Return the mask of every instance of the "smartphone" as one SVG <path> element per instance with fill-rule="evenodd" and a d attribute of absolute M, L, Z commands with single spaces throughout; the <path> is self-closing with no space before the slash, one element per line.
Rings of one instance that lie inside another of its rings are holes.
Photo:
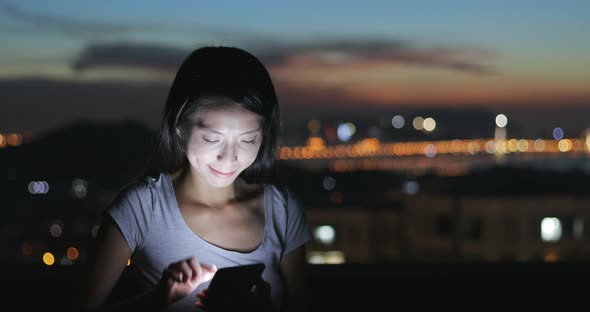
<path fill-rule="evenodd" d="M 208 287 L 207 292 L 209 296 L 230 296 L 238 294 L 243 294 L 252 291 L 256 283 L 260 280 L 262 272 L 264 271 L 265 267 L 264 263 L 257 263 L 253 264 L 243 265 L 222 268 L 218 269 L 211 281 Z"/>

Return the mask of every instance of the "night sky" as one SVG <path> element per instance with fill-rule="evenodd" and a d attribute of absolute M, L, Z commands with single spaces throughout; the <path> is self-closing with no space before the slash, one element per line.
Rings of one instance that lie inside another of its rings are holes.
<path fill-rule="evenodd" d="M 388 109 L 392 112 L 422 107 L 441 109 L 483 108 L 504 113 L 522 125 L 549 128 L 567 124 L 576 132 L 590 126 L 590 41 L 586 38 L 590 30 L 590 1 L 395 1 L 336 1 L 332 2 L 302 1 L 283 3 L 270 1 L 216 2 L 186 1 L 102 1 L 98 2 L 76 1 L 45 2 L 20 0 L 1 2 L 0 11 L 0 132 L 41 132 L 61 126 L 74 120 L 112 120 L 133 119 L 155 127 L 158 123 L 166 95 L 176 69 L 191 50 L 202 45 L 229 45 L 241 47 L 257 55 L 267 66 L 275 83 L 286 118 L 309 113 L 342 110 Z"/>

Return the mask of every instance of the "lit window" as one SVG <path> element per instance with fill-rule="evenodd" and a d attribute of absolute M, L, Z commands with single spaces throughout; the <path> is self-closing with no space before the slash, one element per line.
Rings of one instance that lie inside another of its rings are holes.
<path fill-rule="evenodd" d="M 335 238 L 335 230 L 332 226 L 328 225 L 322 225 L 315 228 L 314 235 L 315 239 L 319 242 L 325 245 L 329 245 L 333 243 Z"/>
<path fill-rule="evenodd" d="M 562 227 L 561 222 L 558 218 L 554 217 L 547 217 L 542 219 L 541 226 L 541 237 L 543 241 L 557 241 L 561 238 L 562 234 Z"/>

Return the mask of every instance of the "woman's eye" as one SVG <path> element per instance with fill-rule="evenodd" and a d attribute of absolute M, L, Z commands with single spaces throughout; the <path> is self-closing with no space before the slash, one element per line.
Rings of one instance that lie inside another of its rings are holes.
<path fill-rule="evenodd" d="M 205 138 L 203 138 L 204 142 L 208 144 L 213 144 L 219 142 L 219 140 L 209 140 Z"/>
<path fill-rule="evenodd" d="M 256 143 L 256 139 L 252 139 L 254 140 L 243 140 L 242 142 L 249 144 L 254 144 Z"/>

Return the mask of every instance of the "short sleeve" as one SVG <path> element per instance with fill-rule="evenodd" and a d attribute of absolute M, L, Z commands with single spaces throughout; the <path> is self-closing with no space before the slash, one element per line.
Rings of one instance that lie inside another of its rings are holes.
<path fill-rule="evenodd" d="M 124 187 L 117 193 L 106 211 L 112 218 L 117 225 L 132 251 L 142 246 L 147 233 L 153 212 L 152 195 L 151 187 L 148 183 L 134 182 Z"/>
<path fill-rule="evenodd" d="M 308 224 L 300 201 L 292 191 L 287 188 L 286 192 L 286 223 L 286 231 L 285 246 L 283 254 L 287 254 L 308 241 L 312 238 L 311 232 Z"/>

